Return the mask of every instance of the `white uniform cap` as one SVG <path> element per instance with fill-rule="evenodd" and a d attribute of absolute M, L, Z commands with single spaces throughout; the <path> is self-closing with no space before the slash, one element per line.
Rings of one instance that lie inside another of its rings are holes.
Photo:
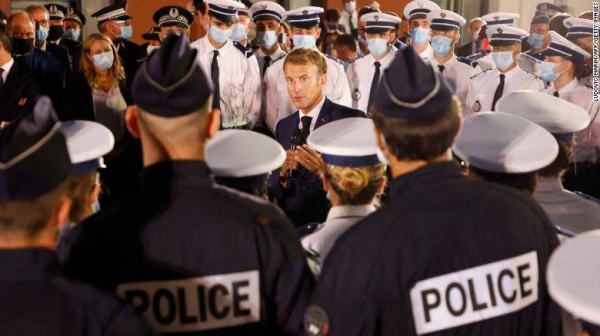
<path fill-rule="evenodd" d="M 541 55 L 546 56 L 557 56 L 579 58 L 588 59 L 592 56 L 589 53 L 578 46 L 564 37 L 554 31 L 550 31 L 550 43 L 548 47 L 540 52 Z"/>
<path fill-rule="evenodd" d="M 554 135 L 570 135 L 564 140 L 568 140 L 573 133 L 581 130 L 587 127 L 590 122 L 590 118 L 587 112 L 578 106 L 558 97 L 539 92 L 527 90 L 520 90 L 505 95 L 497 102 L 496 109 L 497 111 L 519 116 L 529 120 L 541 126 Z"/>
<path fill-rule="evenodd" d="M 464 119 L 462 128 L 454 143 L 453 148 L 455 154 L 473 167 L 488 171 L 502 173 L 526 173 L 533 172 L 547 166 L 554 161 L 558 153 L 558 144 L 552 135 L 542 127 L 526 119 L 505 113 L 485 112 L 480 112 Z"/>
<path fill-rule="evenodd" d="M 495 12 L 484 15 L 480 18 L 485 21 L 487 26 L 500 25 L 514 25 L 514 20 L 520 17 L 520 15 L 515 13 L 499 12 Z"/>
<path fill-rule="evenodd" d="M 211 171 L 215 176 L 222 177 L 234 177 L 236 178 L 257 176 L 267 174 L 280 167 L 284 162 L 286 158 L 286 152 L 278 142 L 262 134 L 246 130 L 222 130 L 217 133 L 214 139 L 209 140 L 206 144 L 205 150 L 206 162 Z"/>
<path fill-rule="evenodd" d="M 593 36 L 593 32 L 594 22 L 591 20 L 579 18 L 568 18 L 563 21 L 563 25 L 568 28 L 568 32 L 566 36 L 569 40 L 574 40 L 586 37 L 590 37 Z"/>
<path fill-rule="evenodd" d="M 284 17 L 286 12 L 284 8 L 280 5 L 275 2 L 271 1 L 261 1 L 255 3 L 250 7 L 249 11 L 249 15 L 252 17 L 253 21 L 262 20 L 275 20 L 281 22 Z"/>
<path fill-rule="evenodd" d="M 404 8 L 403 13 L 404 17 L 410 20 L 413 19 L 423 19 L 427 18 L 427 13 L 433 10 L 438 10 L 441 8 L 437 4 L 429 0 L 413 0 L 407 4 Z"/>
<path fill-rule="evenodd" d="M 323 13 L 324 9 L 320 7 L 312 6 L 306 6 L 302 7 L 288 11 L 285 15 L 288 22 L 292 25 L 300 26 L 305 27 L 317 25 L 320 21 L 319 14 Z"/>
<path fill-rule="evenodd" d="M 370 28 L 375 29 L 396 29 L 397 25 L 401 22 L 401 19 L 395 16 L 383 13 L 377 12 L 368 13 L 361 16 L 360 20 L 365 22 L 365 30 Z"/>
<path fill-rule="evenodd" d="M 444 31 L 448 31 L 454 29 L 458 29 L 466 23 L 466 20 L 460 15 L 451 11 L 441 9 L 439 10 L 433 10 L 427 14 L 427 19 L 430 23 L 431 29 L 435 30 Z"/>
<path fill-rule="evenodd" d="M 513 26 L 507 25 L 494 25 L 486 29 L 486 34 L 492 46 L 512 44 L 516 42 L 520 43 L 522 38 L 528 36 L 528 32 L 522 29 Z"/>
<path fill-rule="evenodd" d="M 238 14 L 238 10 L 246 8 L 244 4 L 240 2 L 232 0 L 204 0 L 208 5 L 208 9 L 213 12 L 223 15 L 230 16 L 234 16 Z"/>
<path fill-rule="evenodd" d="M 102 157 L 107 154 L 113 149 L 115 141 L 112 133 L 108 128 L 97 122 L 80 120 L 75 120 L 61 123 L 60 130 L 66 140 L 67 147 L 72 164 L 71 175 L 82 175 L 99 168 L 105 168 Z"/>
<path fill-rule="evenodd" d="M 307 140 L 307 144 L 320 153 L 324 161 L 328 164 L 345 167 L 360 167 L 374 165 L 381 163 L 378 157 L 378 147 L 376 141 L 374 130 L 374 125 L 371 119 L 363 118 L 345 118 L 327 124 L 313 131 L 309 136 Z"/>
<path fill-rule="evenodd" d="M 577 318 L 596 325 L 600 325 L 600 269 L 600 263 L 597 258 L 600 254 L 600 229 L 580 234 L 569 240 L 559 245 L 549 259 L 546 278 L 549 293 L 555 302 Z"/>

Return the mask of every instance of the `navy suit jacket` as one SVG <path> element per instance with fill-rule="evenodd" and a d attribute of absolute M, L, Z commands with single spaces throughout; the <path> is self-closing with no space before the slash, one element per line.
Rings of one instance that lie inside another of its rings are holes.
<path fill-rule="evenodd" d="M 20 116 L 31 111 L 40 93 L 39 85 L 35 74 L 29 70 L 26 66 L 15 62 L 8 73 L 6 81 L 0 90 L 0 121 L 11 121 Z"/>
<path fill-rule="evenodd" d="M 60 61 L 49 53 L 43 51 L 37 48 L 33 48 L 33 51 L 24 56 L 15 57 L 15 61 L 25 65 L 33 72 L 34 72 L 40 85 L 41 94 L 46 95 L 50 97 L 56 111 L 61 110 L 61 106 L 62 91 L 64 83 L 64 75 Z"/>
<path fill-rule="evenodd" d="M 326 194 L 322 187 L 322 183 L 320 177 L 307 171 L 307 170 L 300 166 L 293 179 L 291 185 L 288 189 L 284 189 L 279 182 L 279 169 L 272 174 L 269 181 L 269 191 L 272 197 L 276 198 L 279 205 L 293 222 L 298 227 L 310 222 L 321 222 L 325 221 L 330 204 L 325 196 Z M 314 128 L 316 129 L 330 122 L 344 118 L 359 117 L 367 117 L 364 112 L 337 104 L 326 98 L 318 117 Z M 276 127 L 276 138 L 285 150 L 290 149 L 292 133 L 298 128 L 299 120 L 299 114 L 297 110 L 291 115 L 279 121 Z"/>

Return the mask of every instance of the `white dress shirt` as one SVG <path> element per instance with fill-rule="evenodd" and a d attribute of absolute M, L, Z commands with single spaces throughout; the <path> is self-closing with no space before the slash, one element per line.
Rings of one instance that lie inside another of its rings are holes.
<path fill-rule="evenodd" d="M 463 109 L 463 118 L 475 113 L 485 111 L 491 111 L 494 95 L 497 88 L 500 82 L 500 78 L 501 72 L 497 69 L 493 69 L 482 72 L 471 79 L 471 81 Z M 505 82 L 502 96 L 518 90 L 528 90 L 539 91 L 545 87 L 544 82 L 537 77 L 523 70 L 517 65 L 512 69 L 505 73 Z"/>
<path fill-rule="evenodd" d="M 127 109 L 127 104 L 121 92 L 119 85 L 116 84 L 107 92 L 97 87 L 92 87 L 93 104 L 95 119 L 95 121 L 107 127 L 114 134 L 115 142 L 119 142 L 126 135 L 125 117 L 125 113 Z"/>
<path fill-rule="evenodd" d="M 261 83 L 257 60 L 254 55 L 247 58 L 245 54 L 233 45 L 232 41 L 228 40 L 222 48 L 218 49 L 219 54 L 217 58 L 219 69 L 220 99 L 222 125 L 226 128 L 243 126 L 247 124 L 252 128 L 256 123 L 258 119 L 260 110 L 260 100 L 254 98 L 260 95 L 260 91 Z M 198 50 L 198 58 L 206 73 L 209 78 L 211 77 L 211 65 L 215 49 L 210 42 L 208 35 L 191 43 L 191 46 Z M 244 114 L 231 113 L 237 111 L 244 111 Z"/>
<path fill-rule="evenodd" d="M 493 59 L 492 53 L 491 52 L 486 55 L 476 60 L 478 63 L 478 65 L 483 71 L 488 70 L 496 69 L 497 68 Z"/>
<path fill-rule="evenodd" d="M 268 68 L 263 81 L 266 92 L 266 113 L 267 125 L 274 134 L 275 128 L 278 121 L 292 114 L 297 110 L 290 97 L 287 90 L 287 85 L 283 68 L 285 57 L 282 57 Z M 335 103 L 349 107 L 352 106 L 352 100 L 347 78 L 343 66 L 335 60 L 326 57 L 327 63 L 327 81 L 324 90 L 324 95 Z"/>
<path fill-rule="evenodd" d="M 365 217 L 376 211 L 376 209 L 373 205 L 353 205 L 335 206 L 330 209 L 326 221 L 318 226 L 316 231 L 302 239 L 301 243 L 305 250 L 316 256 L 314 260 L 309 259 L 309 263 L 314 274 L 318 276 L 321 268 L 328 254 L 333 247 L 338 238 L 355 224 Z"/>
<path fill-rule="evenodd" d="M 537 188 L 533 195 L 534 199 L 538 202 L 548 215 L 554 225 L 559 226 L 575 233 L 580 233 L 591 230 L 600 229 L 600 204 L 596 203 L 564 189 L 559 178 L 548 178 L 540 177 L 538 180 Z"/>
<path fill-rule="evenodd" d="M 339 24 L 344 26 L 347 34 L 352 34 L 350 23 L 350 19 L 351 21 L 355 30 L 358 28 L 358 12 L 356 9 L 353 13 L 349 13 L 345 10 L 341 10 Z"/>
<path fill-rule="evenodd" d="M 256 56 L 261 76 L 263 75 L 262 71 L 265 64 L 265 59 L 263 59 L 267 56 L 262 49 L 263 48 L 260 48 L 256 50 L 255 55 Z M 270 63 L 271 65 L 277 60 L 285 56 L 287 53 L 280 48 L 280 46 L 278 46 L 278 48 L 270 55 L 268 55 L 271 59 Z"/>
<path fill-rule="evenodd" d="M 558 90 L 559 97 L 574 104 L 587 111 L 590 116 L 591 122 L 587 128 L 575 134 L 576 146 L 573 152 L 572 162 L 581 162 L 585 161 L 593 163 L 597 163 L 600 156 L 600 103 L 593 101 L 592 89 L 584 84 L 575 77 L 570 83 Z M 541 91 L 548 94 L 553 95 L 556 90 L 553 85 Z"/>
<path fill-rule="evenodd" d="M 376 68 L 374 64 L 377 60 L 370 54 L 358 59 L 350 64 L 346 73 L 350 87 L 350 91 L 352 94 L 352 107 L 367 113 L 368 105 L 372 83 Z M 380 81 L 383 77 L 384 71 L 390 64 L 394 58 L 396 53 L 397 48 L 391 47 L 387 55 L 380 60 Z"/>
<path fill-rule="evenodd" d="M 3 65 L 0 68 L 2 68 L 4 70 L 2 74 L 2 79 L 4 84 L 6 84 L 6 81 L 9 73 L 14 63 L 14 58 L 11 57 L 11 59 Z"/>
<path fill-rule="evenodd" d="M 311 123 L 309 128 L 310 134 L 314 130 L 318 117 L 325 101 L 325 97 L 323 96 L 319 103 L 310 111 L 306 114 L 302 113 L 299 109 L 298 111 L 299 117 L 299 121 L 298 128 L 302 130 L 302 117 L 307 116 L 312 118 Z"/>
<path fill-rule="evenodd" d="M 430 44 L 428 44 L 427 48 L 418 54 L 424 60 L 432 60 L 434 51 Z"/>
<path fill-rule="evenodd" d="M 430 61 L 436 71 L 439 71 L 439 65 L 443 65 L 444 69 L 443 73 L 444 77 L 454 85 L 455 90 L 454 95 L 456 95 L 464 107 L 471 77 L 472 77 L 481 72 L 481 70 L 478 66 L 474 67 L 462 62 L 458 61 L 457 56 L 453 55 L 449 60 L 442 64 L 437 61 L 434 54 Z"/>

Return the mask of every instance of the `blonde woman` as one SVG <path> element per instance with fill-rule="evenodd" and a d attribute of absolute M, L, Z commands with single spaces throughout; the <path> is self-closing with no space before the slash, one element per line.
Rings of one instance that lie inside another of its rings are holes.
<path fill-rule="evenodd" d="M 130 79 L 125 77 L 125 72 L 115 47 L 111 40 L 102 34 L 95 33 L 88 36 L 83 43 L 80 61 L 80 71 L 74 73 L 67 83 L 64 93 L 64 107 L 60 116 L 61 120 L 84 120 L 95 121 L 107 127 L 114 134 L 115 144 L 115 149 L 105 157 L 107 169 L 101 173 L 105 188 L 101 202 L 104 207 L 116 199 L 126 196 L 137 188 L 138 175 L 142 165 L 139 140 L 133 139 L 126 129 L 124 116 L 127 107 L 133 103 L 126 84 Z"/>
<path fill-rule="evenodd" d="M 346 118 L 326 125 L 314 131 L 307 141 L 309 145 L 319 152 L 327 168 L 322 178 L 324 188 L 332 205 L 325 222 L 317 226 L 314 232 L 302 238 L 302 244 L 308 254 L 308 260 L 311 270 L 315 276 L 319 275 L 322 265 L 337 239 L 355 224 L 376 210 L 375 203 L 377 196 L 382 193 L 386 182 L 385 174 L 386 166 L 378 160 L 373 124 L 370 119 L 358 118 Z"/>

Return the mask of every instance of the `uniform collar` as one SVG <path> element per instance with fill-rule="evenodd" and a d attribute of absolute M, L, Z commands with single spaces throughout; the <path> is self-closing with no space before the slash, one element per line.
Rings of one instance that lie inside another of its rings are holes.
<path fill-rule="evenodd" d="M 278 47 L 271 55 L 268 55 L 269 56 L 270 56 L 272 61 L 278 60 L 278 59 L 282 57 L 286 54 L 281 48 L 279 44 Z M 266 56 L 267 56 L 261 48 L 258 48 L 257 52 L 256 53 L 259 58 L 263 58 Z"/>
<path fill-rule="evenodd" d="M 209 54 L 213 53 L 214 49 L 219 51 L 219 56 L 225 57 L 229 49 L 233 46 L 233 42 L 229 39 L 227 41 L 220 49 L 216 49 L 210 42 L 208 38 L 208 34 L 199 40 L 201 41 L 204 51 L 205 54 Z"/>
<path fill-rule="evenodd" d="M 520 69 L 519 65 L 516 65 L 514 68 L 505 73 L 502 73 L 496 68 L 493 70 L 496 71 L 498 77 L 500 74 L 504 74 L 505 76 L 505 81 L 508 81 L 520 71 L 524 71 Z"/>
<path fill-rule="evenodd" d="M 56 256 L 54 252 L 48 249 L 42 248 L 27 248 L 23 249 L 0 249 L 0 265 L 3 265 L 0 269 L 0 280 L 30 280 L 41 279 L 53 274 L 58 274 L 58 266 Z"/>
<path fill-rule="evenodd" d="M 453 54 L 451 58 L 447 61 L 444 63 L 439 63 L 435 58 L 435 56 L 431 58 L 430 63 L 431 61 L 431 64 L 437 67 L 439 65 L 444 65 L 445 68 L 449 68 L 453 66 L 457 59 L 457 56 Z"/>
<path fill-rule="evenodd" d="M 213 182 L 210 176 L 208 167 L 204 161 L 196 160 L 180 160 L 176 161 L 165 161 L 154 164 L 143 169 L 142 174 L 142 185 L 150 187 L 157 184 L 170 184 L 174 181 L 191 184 L 197 184 L 212 185 Z"/>
<path fill-rule="evenodd" d="M 413 188 L 418 188 L 426 186 L 430 184 L 434 185 L 439 183 L 439 181 L 447 179 L 450 177 L 464 177 L 458 165 L 453 161 L 446 161 L 442 162 L 431 163 L 412 172 L 400 176 L 392 180 L 390 187 L 390 195 L 392 199 L 399 198 L 399 195 Z"/>
<path fill-rule="evenodd" d="M 371 204 L 367 204 L 365 205 L 349 205 L 335 206 L 330 209 L 327 217 L 327 221 L 338 218 L 357 217 L 365 217 L 372 213 L 376 211 L 376 207 Z"/>
<path fill-rule="evenodd" d="M 579 84 L 579 80 L 576 78 L 573 79 L 573 80 L 563 87 L 561 89 L 557 90 L 559 94 L 559 97 L 562 97 L 567 93 L 571 91 L 576 88 Z"/>
<path fill-rule="evenodd" d="M 389 63 L 393 60 L 395 55 L 395 51 L 393 50 L 393 46 L 391 46 L 390 45 L 388 54 L 385 57 L 378 61 L 381 65 L 385 65 Z M 366 56 L 367 58 L 368 56 L 370 65 L 373 66 L 376 61 L 377 63 L 377 60 L 370 54 L 369 54 Z"/>
<path fill-rule="evenodd" d="M 562 184 L 560 179 L 558 178 L 539 177 L 538 180 L 536 188 L 536 193 L 544 192 L 559 191 L 561 192 L 565 190 Z"/>

